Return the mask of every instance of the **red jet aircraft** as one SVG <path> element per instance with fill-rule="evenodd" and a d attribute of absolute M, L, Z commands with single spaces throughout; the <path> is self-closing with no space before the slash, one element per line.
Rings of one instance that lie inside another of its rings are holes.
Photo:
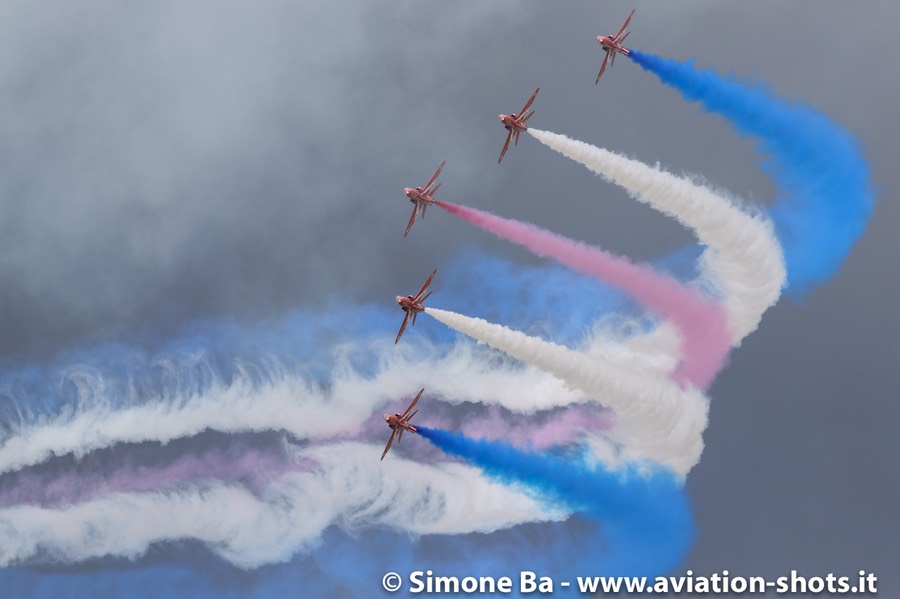
<path fill-rule="evenodd" d="M 630 50 L 624 47 L 622 43 L 627 36 L 629 32 L 623 33 L 630 21 L 636 9 L 633 9 L 618 32 L 614 35 L 610 36 L 598 36 L 597 40 L 606 54 L 595 82 L 596 85 L 604 72 L 609 61 L 611 66 L 614 65 L 616 53 L 621 53 L 625 55 L 630 54 Z"/>
<path fill-rule="evenodd" d="M 498 164 L 501 162 L 513 138 L 515 139 L 514 145 L 517 145 L 520 133 L 527 130 L 526 121 L 534 114 L 533 110 L 525 116 L 525 114 L 533 102 L 540 88 L 537 88 L 519 113 L 515 113 L 511 115 L 503 114 L 499 115 L 499 119 L 508 133 L 502 150 L 498 160 Z"/>
<path fill-rule="evenodd" d="M 446 161 L 443 161 L 437 168 L 425 186 L 412 188 L 405 188 L 404 191 L 406 195 L 414 205 L 413 210 L 403 237 L 406 237 L 411 229 L 418 215 L 421 214 L 422 219 L 424 219 L 427 206 L 434 203 L 433 195 L 437 190 L 441 184 L 431 187 L 439 175 Z"/>
<path fill-rule="evenodd" d="M 431 282 L 436 273 L 436 268 L 428 278 L 416 295 L 397 296 L 396 299 L 402 310 L 406 313 L 398 333 L 395 340 L 395 344 L 398 342 L 406 327 L 412 316 L 412 324 L 415 325 L 417 313 L 425 311 L 423 303 L 431 294 L 430 290 L 424 297 L 423 294 Z"/>
<path fill-rule="evenodd" d="M 385 414 L 384 419 L 392 431 L 381 457 L 383 461 L 396 437 L 398 444 L 402 439 L 403 431 L 409 431 L 412 433 L 417 433 L 416 427 L 408 423 L 419 410 L 411 411 L 415 405 L 416 405 L 424 391 L 423 387 L 411 403 L 402 414 L 398 413 L 392 414 Z"/>

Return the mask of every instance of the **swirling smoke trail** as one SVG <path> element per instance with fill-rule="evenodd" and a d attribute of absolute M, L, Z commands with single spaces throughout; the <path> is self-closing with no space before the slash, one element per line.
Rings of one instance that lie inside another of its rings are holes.
<path fill-rule="evenodd" d="M 728 315 L 733 346 L 738 346 L 744 338 L 757 328 L 764 312 L 778 301 L 787 276 L 780 243 L 774 233 L 772 223 L 754 207 L 745 207 L 710 187 L 610 151 L 555 133 L 529 128 L 528 133 L 547 146 L 624 189 L 636 199 L 677 220 L 694 232 L 700 242 L 707 247 L 700 259 L 702 275 L 722 294 L 721 300 Z"/>
<path fill-rule="evenodd" d="M 761 139 L 758 148 L 763 169 L 776 185 L 778 194 L 771 213 L 784 252 L 788 273 L 788 291 L 796 297 L 802 297 L 832 277 L 864 230 L 873 208 L 874 200 L 869 177 L 869 168 L 853 136 L 820 113 L 805 105 L 787 102 L 773 95 L 764 85 L 743 83 L 722 76 L 711 70 L 698 69 L 692 61 L 682 63 L 633 50 L 627 55 L 635 62 L 681 93 L 686 100 L 699 102 L 707 112 L 723 115 L 740 134 Z"/>
<path fill-rule="evenodd" d="M 561 502 L 573 511 L 587 514 L 601 523 L 605 548 L 592 562 L 606 572 L 636 575 L 662 572 L 676 566 L 693 541 L 695 534 L 692 517 L 679 477 L 664 469 L 640 472 L 629 470 L 610 472 L 601 464 L 590 465 L 583 458 L 522 451 L 506 443 L 470 439 L 461 434 L 418 426 L 419 433 L 447 453 L 460 457 L 480 467 L 490 476 L 507 483 L 525 485 L 551 501 Z"/>

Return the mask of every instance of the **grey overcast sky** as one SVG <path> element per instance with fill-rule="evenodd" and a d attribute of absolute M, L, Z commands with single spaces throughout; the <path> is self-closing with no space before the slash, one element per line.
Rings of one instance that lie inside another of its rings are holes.
<path fill-rule="evenodd" d="M 871 165 L 878 203 L 870 226 L 835 278 L 800 305 L 785 300 L 767 313 L 759 330 L 744 342 L 711 389 L 712 405 L 704 458 L 687 480 L 701 534 L 685 564 L 695 570 L 776 576 L 796 568 L 812 574 L 877 572 L 886 598 L 900 585 L 900 484 L 896 368 L 900 297 L 897 126 L 900 3 L 890 0 L 855 3 L 828 0 L 733 2 L 451 2 L 396 0 L 314 2 L 120 2 L 92 0 L 75 3 L 2 2 L 0 13 L 0 356 L 14 363 L 37 364 L 68 348 L 156 333 L 170 336 L 194 319 L 213 317 L 255 322 L 300 306 L 320 310 L 335 295 L 356 303 L 386 301 L 438 261 L 473 246 L 526 263 L 528 257 L 438 213 L 414 229 L 416 253 L 401 235 L 409 210 L 401 188 L 418 184 L 445 158 L 442 195 L 650 261 L 691 241 L 690 234 L 528 138 L 496 165 L 503 136 L 495 115 L 517 109 L 535 86 L 541 89 L 532 123 L 680 172 L 691 172 L 752 202 L 767 204 L 774 189 L 758 167 L 752 144 L 623 58 L 594 86 L 601 55 L 594 36 L 614 31 L 632 6 L 638 7 L 628 42 L 641 50 L 766 82 L 777 95 L 810 104 L 857 137 Z"/>

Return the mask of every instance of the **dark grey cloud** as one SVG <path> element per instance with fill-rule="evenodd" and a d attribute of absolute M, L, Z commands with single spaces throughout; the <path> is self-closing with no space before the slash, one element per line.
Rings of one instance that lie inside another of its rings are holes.
<path fill-rule="evenodd" d="M 4 163 L 0 186 L 5 217 L 0 277 L 19 335 L 5 340 L 6 352 L 87 335 L 125 332 L 134 324 L 168 327 L 187 317 L 230 314 L 261 316 L 347 288 L 350 299 L 367 300 L 366 291 L 404 255 L 398 235 L 407 207 L 401 188 L 426 175 L 447 153 L 437 145 L 462 146 L 458 112 L 433 99 L 459 86 L 443 79 L 448 67 L 469 62 L 489 40 L 486 22 L 501 9 L 437 10 L 423 27 L 410 6 L 380 10 L 369 4 L 320 5 L 272 2 L 256 8 L 236 3 L 162 3 L 152 6 L 102 3 L 46 10 L 21 5 L 6 22 L 0 78 L 5 116 L 0 151 Z M 457 150 L 456 173 L 465 173 L 465 151 Z M 468 48 L 457 40 L 471 36 L 478 45 Z M 409 164 L 410 154 L 425 159 Z"/>

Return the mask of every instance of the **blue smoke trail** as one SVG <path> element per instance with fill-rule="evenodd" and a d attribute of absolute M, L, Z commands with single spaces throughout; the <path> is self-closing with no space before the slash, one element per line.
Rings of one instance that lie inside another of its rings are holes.
<path fill-rule="evenodd" d="M 380 577 L 389 569 L 428 569 L 461 576 L 478 574 L 514 576 L 521 568 L 554 573 L 572 565 L 559 557 L 570 551 L 589 556 L 598 536 L 594 523 L 574 519 L 566 524 L 528 524 L 488 535 L 428 536 L 417 539 L 381 529 L 347 535 L 335 530 L 327 532 L 319 549 L 313 555 L 298 555 L 286 564 L 273 564 L 248 572 L 235 567 L 210 554 L 206 546 L 188 539 L 155 544 L 146 556 L 136 560 L 104 559 L 68 566 L 0 568 L 0 596 L 23 597 L 171 597 L 284 597 L 302 590 L 305 597 L 380 596 Z M 57 413 L 80 409 L 79 378 L 86 376 L 102 381 L 102 402 L 110 407 L 162 400 L 176 393 L 199 394 L 217 382 L 226 382 L 248 367 L 265 382 L 268 364 L 281 365 L 326 385 L 333 375 L 334 345 L 350 340 L 365 348 L 365 340 L 393 336 L 401 315 L 389 297 L 382 304 L 347 306 L 341 310 L 322 314 L 300 309 L 269 322 L 249 324 L 223 320 L 193 322 L 173 339 L 140 337 L 107 344 L 71 348 L 44 364 L 25 364 L 13 357 L 0 361 L 0 412 L 0 441 L 20 426 Z M 578 342 L 595 318 L 620 309 L 625 301 L 619 293 L 556 265 L 526 266 L 471 250 L 441 266 L 434 299 L 447 306 L 470 306 L 512 326 L 531 326 L 539 319 L 540 332 L 561 342 Z M 429 327 L 416 326 L 415 334 L 434 344 L 437 352 L 457 337 L 445 327 Z M 164 448 L 166 455 L 177 455 L 179 450 L 209 441 L 202 435 L 172 442 Z M 354 360 L 354 368 L 360 373 L 377 363 L 376 357 L 363 355 Z M 90 455 L 86 460 L 129 449 L 119 445 Z M 53 473 L 54 463 L 45 462 L 32 470 Z M 581 572 L 594 573 L 590 562 L 581 561 Z M 219 434 L 225 441 L 245 436 Z M 548 308 L 566 303 L 566 312 Z M 372 575 L 356 584 L 362 572 Z"/>
<path fill-rule="evenodd" d="M 139 337 L 112 343 L 70 348 L 44 364 L 23 363 L 15 358 L 0 359 L 0 442 L 18 427 L 52 415 L 85 407 L 81 382 L 86 378 L 102 381 L 105 401 L 112 407 L 180 395 L 201 395 L 215 384 L 229 384 L 237 376 L 255 375 L 259 384 L 267 381 L 270 372 L 282 369 L 328 385 L 333 375 L 336 347 L 343 347 L 342 356 L 358 374 L 373 375 L 379 367 L 380 354 L 369 351 L 369 341 L 394 337 L 402 315 L 390 296 L 377 304 L 351 305 L 335 300 L 338 309 L 321 312 L 301 308 L 269 321 L 251 324 L 222 319 L 189 322 L 174 339 Z M 619 292 L 557 265 L 520 265 L 470 249 L 440 267 L 430 304 L 445 306 L 539 334 L 561 343 L 578 344 L 598 317 L 628 308 L 628 300 Z M 407 332 L 403 343 L 417 343 L 424 338 L 436 355 L 451 346 L 458 334 L 443 326 L 431 326 L 426 320 Z M 414 276 L 412 287 L 422 282 Z"/>
<path fill-rule="evenodd" d="M 511 575 L 525 568 L 542 573 L 605 574 L 606 561 L 594 557 L 605 551 L 598 540 L 604 538 L 595 518 L 586 521 L 576 516 L 561 524 L 528 524 L 487 535 L 425 536 L 417 539 L 381 529 L 348 535 L 331 529 L 315 553 L 248 572 L 221 561 L 200 544 L 190 540 L 155 544 L 147 556 L 133 561 L 106 559 L 75 565 L 0 569 L 0 596 L 58 597 L 117 596 L 269 597 L 290 595 L 302 588 L 304 596 L 379 596 L 381 574 L 391 569 L 433 569 L 447 575 Z M 273 321 L 251 325 L 224 320 L 194 322 L 173 339 L 135 338 L 116 343 L 69 349 L 45 364 L 23 364 L 15 359 L 0 360 L 0 394 L 6 399 L 0 407 L 0 439 L 23 424 L 40 420 L 47 415 L 79 409 L 78 377 L 83 373 L 103 381 L 103 397 L 110 407 L 165 398 L 178 391 L 198 394 L 216 382 L 227 382 L 242 368 L 255 366 L 261 382 L 266 379 L 266 363 L 283 364 L 326 385 L 332 375 L 334 356 L 329 350 L 337 343 L 393 336 L 400 313 L 387 297 L 383 305 L 347 306 L 344 310 L 322 314 L 300 309 Z M 628 299 L 596 282 L 557 266 L 524 266 L 471 250 L 439 268 L 443 279 L 435 296 L 442 305 L 467 308 L 513 326 L 529 328 L 539 321 L 539 332 L 559 342 L 578 343 L 595 318 L 627 308 Z M 440 348 L 457 337 L 443 327 L 420 326 L 414 332 Z M 364 373 L 372 356 L 359 356 L 353 366 Z M 362 572 L 370 573 L 371 580 L 347 585 Z M 52 464 L 44 463 L 34 470 L 52 472 Z M 203 442 L 202 436 L 183 440 L 190 445 Z M 165 447 L 177 454 L 178 440 Z M 565 303 L 567 311 L 555 309 Z"/>
<path fill-rule="evenodd" d="M 385 572 L 399 572 L 405 579 L 411 572 L 432 570 L 436 576 L 508 576 L 518 583 L 519 572 L 524 570 L 575 581 L 575 576 L 607 574 L 590 557 L 597 552 L 599 532 L 596 524 L 576 517 L 563 524 L 526 524 L 490 534 L 432 535 L 414 538 L 385 529 L 348 534 L 333 527 L 325 532 L 320 548 L 313 555 L 298 555 L 285 563 L 268 565 L 250 571 L 237 568 L 209 553 L 205 547 L 191 542 L 162 544 L 155 546 L 152 552 L 136 561 L 104 558 L 75 567 L 19 567 L 0 570 L 0 597 L 40 599 L 111 597 L 124 598 L 170 597 L 255 599 L 291 597 L 329 598 L 354 597 L 361 598 L 410 596 L 408 583 L 401 592 L 392 594 L 382 589 L 381 580 Z M 445 594 L 441 596 L 465 597 L 473 594 Z M 501 596 L 530 596 L 515 592 Z"/>
<path fill-rule="evenodd" d="M 13 428 L 65 410 L 78 409 L 82 400 L 77 382 L 87 376 L 103 381 L 105 395 L 111 406 L 123 406 L 138 398 L 155 399 L 179 393 L 200 395 L 214 383 L 229 384 L 236 375 L 256 374 L 259 383 L 266 382 L 269 369 L 285 368 L 298 375 L 327 384 L 332 377 L 335 356 L 332 350 L 338 346 L 359 348 L 341 356 L 360 374 L 375 374 L 380 357 L 365 349 L 367 341 L 394 336 L 402 315 L 389 296 L 380 304 L 351 305 L 335 300 L 340 309 L 319 312 L 301 308 L 268 321 L 250 324 L 225 319 L 196 321 L 186 324 L 175 338 L 136 337 L 118 342 L 68 348 L 48 362 L 36 364 L 10 357 L 0 360 L 0 440 Z M 565 344 L 577 346 L 597 319 L 611 313 L 640 319 L 640 311 L 619 291 L 556 264 L 523 265 L 476 250 L 467 250 L 440 267 L 429 303 L 493 321 Z M 421 325 L 410 331 L 403 342 L 415 343 L 419 337 L 439 348 L 448 347 L 459 336 L 449 328 Z M 694 255 L 675 261 L 679 264 L 693 266 Z M 687 279 L 694 273 L 679 273 Z"/>
<path fill-rule="evenodd" d="M 662 82 L 675 88 L 688 100 L 700 102 L 708 112 L 717 113 L 728 119 L 740 134 L 761 138 L 758 152 L 772 160 L 762 160 L 762 168 L 777 186 L 778 194 L 771 215 L 784 250 L 788 274 L 788 292 L 796 298 L 802 297 L 834 275 L 853 245 L 863 232 L 872 210 L 874 201 L 869 176 L 869 168 L 852 136 L 820 113 L 800 103 L 789 103 L 776 97 L 762 84 L 747 84 L 723 77 L 713 71 L 696 69 L 693 60 L 682 63 L 631 50 L 629 57 L 643 68 L 655 74 Z"/>
<path fill-rule="evenodd" d="M 632 576 L 654 576 L 670 570 L 680 562 L 695 538 L 695 530 L 687 499 L 679 481 L 669 471 L 661 469 L 650 472 L 639 472 L 630 469 L 617 472 L 609 472 L 600 464 L 588 464 L 582 456 L 564 456 L 520 450 L 504 442 L 470 439 L 461 434 L 419 426 L 418 433 L 447 453 L 461 458 L 481 468 L 490 476 L 506 484 L 524 484 L 552 503 L 558 503 L 601 524 L 602 534 L 592 554 L 594 564 L 608 574 Z M 570 558 L 575 562 L 580 556 L 570 552 Z"/>
<path fill-rule="evenodd" d="M 406 578 L 412 571 L 432 570 L 436 576 L 508 576 L 517 581 L 520 570 L 574 582 L 576 576 L 617 575 L 657 575 L 676 566 L 693 541 L 694 531 L 687 500 L 676 479 L 662 471 L 645 477 L 634 472 L 611 473 L 567 456 L 521 452 L 501 442 L 472 441 L 460 435 L 419 427 L 420 433 L 441 448 L 471 460 L 502 481 L 523 484 L 552 501 L 581 510 L 564 523 L 526 524 L 489 534 L 427 535 L 417 538 L 385 528 L 346 532 L 333 527 L 326 531 L 315 553 L 295 556 L 286 563 L 269 565 L 247 571 L 233 566 L 212 555 L 201 543 L 187 540 L 155 544 L 146 555 L 136 560 L 104 558 L 73 566 L 48 565 L 41 567 L 17 567 L 0 569 L 0 596 L 44 598 L 113 596 L 118 597 L 281 597 L 299 594 L 310 597 L 389 597 L 381 588 L 381 576 L 392 570 Z"/>

